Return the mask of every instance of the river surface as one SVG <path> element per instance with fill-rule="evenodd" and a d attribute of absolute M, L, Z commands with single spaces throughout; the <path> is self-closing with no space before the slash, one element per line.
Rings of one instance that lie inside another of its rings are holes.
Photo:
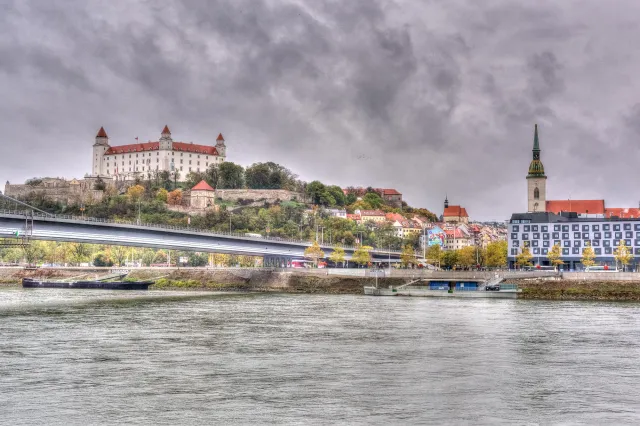
<path fill-rule="evenodd" d="M 0 423 L 85 425 L 102 424 L 607 424 L 640 424 L 640 304 L 626 303 L 545 302 L 518 300 L 488 300 L 269 294 L 220 294 L 0 288 Z"/>

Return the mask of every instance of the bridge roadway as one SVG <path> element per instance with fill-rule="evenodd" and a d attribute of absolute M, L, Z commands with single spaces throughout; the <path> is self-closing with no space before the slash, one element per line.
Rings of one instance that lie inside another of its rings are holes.
<path fill-rule="evenodd" d="M 286 259 L 304 257 L 304 250 L 312 243 L 298 240 L 250 237 L 237 233 L 223 233 L 187 228 L 159 225 L 126 223 L 94 218 L 86 218 L 59 215 L 51 216 L 35 212 L 33 216 L 31 238 L 38 240 L 146 247 L 152 248 L 261 256 L 265 258 L 265 263 L 276 265 L 286 264 Z M 28 223 L 24 212 L 0 210 L 0 238 L 14 238 L 17 230 L 21 238 L 28 231 Z M 384 261 L 390 259 L 396 262 L 400 257 L 400 252 L 380 250 L 370 252 L 374 260 Z M 350 259 L 355 247 L 344 247 L 346 259 Z M 320 245 L 327 256 L 333 251 L 332 246 Z"/>

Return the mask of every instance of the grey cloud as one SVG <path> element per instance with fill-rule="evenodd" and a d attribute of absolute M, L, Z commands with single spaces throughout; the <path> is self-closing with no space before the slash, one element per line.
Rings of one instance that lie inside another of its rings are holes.
<path fill-rule="evenodd" d="M 524 178 L 530 159 L 534 122 L 540 123 L 543 159 L 549 175 L 550 197 L 608 196 L 618 204 L 634 205 L 639 195 L 609 179 L 619 165 L 633 168 L 640 111 L 637 105 L 640 87 L 632 78 L 623 84 L 617 73 L 635 74 L 638 64 L 623 45 L 614 42 L 623 28 L 626 39 L 638 39 L 640 30 L 620 17 L 633 14 L 633 1 L 619 2 L 619 15 L 605 14 L 606 4 L 591 0 L 578 10 L 562 3 L 546 4 L 500 0 L 484 6 L 473 1 L 443 2 L 300 0 L 164 0 L 145 2 L 71 0 L 63 2 L 12 1 L 0 5 L 0 108 L 1 120 L 0 179 L 16 181 L 36 175 L 82 176 L 89 168 L 90 145 L 96 130 L 103 124 L 115 143 L 156 138 L 166 122 L 180 140 L 208 143 L 221 131 L 228 140 L 230 160 L 242 163 L 271 160 L 285 164 L 306 180 L 318 179 L 331 183 L 396 187 L 411 204 L 440 211 L 445 191 L 477 218 L 502 219 L 525 206 Z M 600 23 L 595 36 L 587 24 L 595 19 Z M 606 99 L 598 90 L 606 82 Z"/>

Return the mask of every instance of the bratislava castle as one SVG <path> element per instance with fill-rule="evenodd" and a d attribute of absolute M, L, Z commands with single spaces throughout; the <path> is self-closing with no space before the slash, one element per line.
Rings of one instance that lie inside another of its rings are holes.
<path fill-rule="evenodd" d="M 210 165 L 224 162 L 226 155 L 225 141 L 222 134 L 218 135 L 215 146 L 194 144 L 189 142 L 181 142 L 173 141 L 169 128 L 166 125 L 162 131 L 160 141 L 113 146 L 109 144 L 109 137 L 102 126 L 98 132 L 93 147 L 91 175 L 122 180 L 132 180 L 138 177 L 144 178 L 152 176 L 156 172 L 167 171 L 171 173 L 177 172 L 177 181 L 185 180 L 189 172 L 204 172 Z"/>

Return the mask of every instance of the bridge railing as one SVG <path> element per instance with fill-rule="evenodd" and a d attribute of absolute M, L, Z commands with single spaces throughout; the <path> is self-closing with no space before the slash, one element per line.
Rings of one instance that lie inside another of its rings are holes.
<path fill-rule="evenodd" d="M 0 209 L 0 214 L 5 215 L 14 215 L 18 216 L 31 215 L 35 218 L 40 218 L 50 220 L 54 219 L 79 221 L 95 223 L 116 224 L 144 227 L 154 229 L 182 231 L 219 236 L 226 236 L 254 241 L 265 241 L 289 243 L 293 243 L 303 245 L 308 245 L 312 242 L 303 240 L 279 237 L 268 237 L 270 236 L 257 237 L 249 236 L 244 233 L 218 231 L 214 231 L 198 228 L 160 224 L 154 224 L 134 221 L 120 220 L 113 220 L 100 218 L 69 215 L 54 215 L 37 211 L 13 210 L 6 210 Z M 374 250 L 372 252 L 378 254 L 385 254 L 389 253 L 396 254 L 400 254 L 400 251 L 392 250 Z M 336 246 L 351 250 L 355 250 L 358 247 L 340 244 L 336 244 Z M 334 245 L 331 246 L 322 244 L 320 246 L 327 249 L 332 249 Z"/>

